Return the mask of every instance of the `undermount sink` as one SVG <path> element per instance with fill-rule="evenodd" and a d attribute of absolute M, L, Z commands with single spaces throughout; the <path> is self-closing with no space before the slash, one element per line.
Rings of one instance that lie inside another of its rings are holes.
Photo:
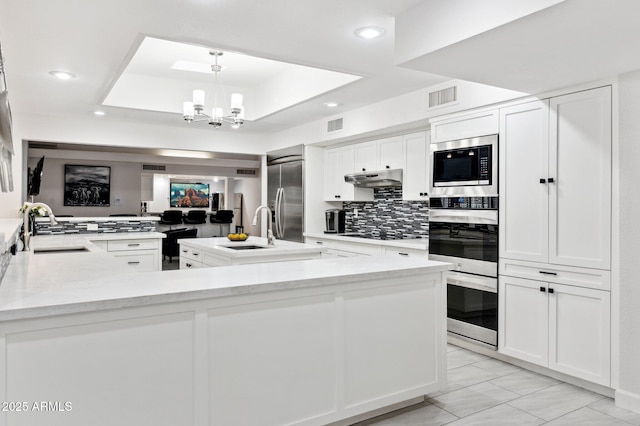
<path fill-rule="evenodd" d="M 47 248 L 35 249 L 33 250 L 34 254 L 44 254 L 67 253 L 72 253 L 89 252 L 89 250 L 85 247 L 68 247 L 70 248 L 65 248 L 45 249 Z"/>
<path fill-rule="evenodd" d="M 220 246 L 222 247 L 231 249 L 236 250 L 250 250 L 261 249 L 265 249 L 269 248 L 268 246 L 250 245 L 237 245 L 235 246 Z"/>

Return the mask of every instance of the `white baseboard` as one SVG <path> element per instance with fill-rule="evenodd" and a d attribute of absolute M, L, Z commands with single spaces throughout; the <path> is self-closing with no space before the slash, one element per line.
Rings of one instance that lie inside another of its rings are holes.
<path fill-rule="evenodd" d="M 619 389 L 615 391 L 615 403 L 618 407 L 639 413 L 640 413 L 640 395 L 628 392 Z"/>

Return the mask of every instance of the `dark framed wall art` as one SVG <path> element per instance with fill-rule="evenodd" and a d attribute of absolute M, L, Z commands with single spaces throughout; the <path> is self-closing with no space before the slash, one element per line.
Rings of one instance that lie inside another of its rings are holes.
<path fill-rule="evenodd" d="M 111 168 L 108 166 L 96 166 L 74 165 L 65 164 L 64 185 L 64 206 L 71 206 L 106 207 L 110 206 L 110 178 Z"/>

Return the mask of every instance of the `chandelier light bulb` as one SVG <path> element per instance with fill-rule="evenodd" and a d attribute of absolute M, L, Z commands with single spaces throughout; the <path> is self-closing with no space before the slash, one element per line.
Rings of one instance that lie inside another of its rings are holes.
<path fill-rule="evenodd" d="M 204 90 L 194 90 L 193 93 L 193 104 L 196 111 L 200 110 L 200 111 L 204 108 L 205 98 L 205 94 Z"/>
<path fill-rule="evenodd" d="M 186 119 L 191 118 L 189 119 L 193 119 L 194 113 L 194 106 L 192 102 L 184 102 L 183 105 L 183 115 Z"/>

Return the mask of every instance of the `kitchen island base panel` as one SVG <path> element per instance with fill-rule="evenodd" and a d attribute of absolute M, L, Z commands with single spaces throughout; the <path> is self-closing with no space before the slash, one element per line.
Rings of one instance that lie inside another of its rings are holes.
<path fill-rule="evenodd" d="M 71 403 L 71 411 L 0 413 L 0 424 L 22 425 L 61 424 L 67 426 L 95 424 L 142 425 L 226 425 L 325 425 L 371 412 L 380 415 L 379 409 L 413 401 L 444 386 L 446 364 L 443 271 L 423 272 L 414 275 L 360 280 L 340 284 L 208 299 L 3 322 L 0 337 L 0 397 L 4 401 L 58 401 Z"/>

